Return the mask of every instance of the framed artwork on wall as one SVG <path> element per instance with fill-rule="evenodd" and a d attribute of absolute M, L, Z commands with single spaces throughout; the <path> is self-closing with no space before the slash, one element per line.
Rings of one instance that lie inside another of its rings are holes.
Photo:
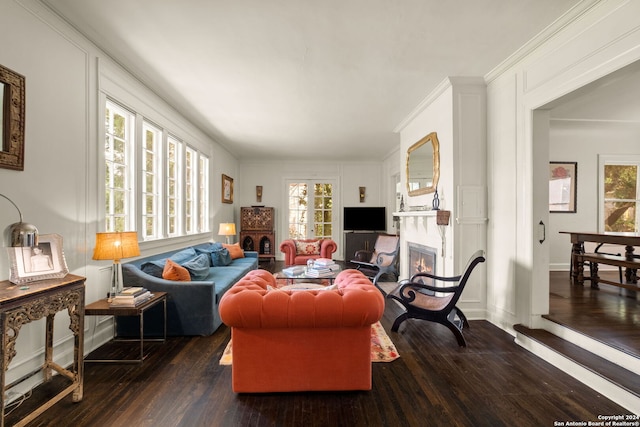
<path fill-rule="evenodd" d="M 10 282 L 17 284 L 23 284 L 40 280 L 56 278 L 63 278 L 69 273 L 63 251 L 63 241 L 62 236 L 55 234 L 45 234 L 39 236 L 38 246 L 32 247 L 13 247 L 7 248 L 9 256 L 10 266 Z"/>
<path fill-rule="evenodd" d="M 229 203 L 229 204 L 233 203 L 233 179 L 226 175 L 222 173 L 222 202 L 225 203 Z"/>
<path fill-rule="evenodd" d="M 25 77 L 7 68 L 0 65 L 0 168 L 12 169 L 20 171 L 24 170 L 24 137 L 25 115 Z"/>
<path fill-rule="evenodd" d="M 549 212 L 558 213 L 576 213 L 577 209 L 576 201 L 577 191 L 577 162 L 563 162 L 553 161 L 549 163 Z"/>

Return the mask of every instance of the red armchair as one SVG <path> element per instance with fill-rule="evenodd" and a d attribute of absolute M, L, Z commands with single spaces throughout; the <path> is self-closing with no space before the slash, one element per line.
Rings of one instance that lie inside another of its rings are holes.
<path fill-rule="evenodd" d="M 285 265 L 306 265 L 308 259 L 326 258 L 331 259 L 333 253 L 337 250 L 337 246 L 336 242 L 330 239 L 301 239 L 297 240 L 289 239 L 282 242 L 279 250 L 285 254 Z"/>

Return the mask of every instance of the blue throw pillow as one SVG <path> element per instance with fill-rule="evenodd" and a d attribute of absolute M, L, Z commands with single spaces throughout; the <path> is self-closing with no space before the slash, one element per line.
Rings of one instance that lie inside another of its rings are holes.
<path fill-rule="evenodd" d="M 146 273 L 150 275 L 158 278 L 162 278 L 163 268 L 157 265 L 152 262 L 147 262 L 141 265 L 141 270 Z"/>
<path fill-rule="evenodd" d="M 194 258 L 183 263 L 181 265 L 188 270 L 192 280 L 201 280 L 205 279 L 208 275 L 210 266 L 209 263 L 209 257 L 205 254 L 200 254 Z"/>
<path fill-rule="evenodd" d="M 205 254 L 209 260 L 210 262 L 210 266 L 214 266 L 211 263 L 211 255 L 213 251 L 218 249 L 222 247 L 221 244 L 211 243 L 208 246 L 195 248 L 196 253 L 199 254 Z M 220 245 L 219 247 L 216 245 Z"/>
<path fill-rule="evenodd" d="M 189 247 L 173 254 L 169 259 L 179 264 L 181 264 L 196 257 L 197 255 L 195 250 L 193 247 Z"/>
<path fill-rule="evenodd" d="M 225 266 L 229 265 L 232 261 L 231 256 L 227 248 L 222 247 L 221 249 L 215 250 L 211 253 L 211 258 L 212 266 L 216 267 L 219 266 Z"/>

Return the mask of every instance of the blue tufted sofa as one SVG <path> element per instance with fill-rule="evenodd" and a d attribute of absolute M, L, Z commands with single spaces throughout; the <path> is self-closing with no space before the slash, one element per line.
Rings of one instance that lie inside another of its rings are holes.
<path fill-rule="evenodd" d="M 142 269 L 149 271 L 148 267 L 155 263 L 161 269 L 167 259 L 182 263 L 198 255 L 209 254 L 219 244 L 206 243 L 142 258 L 122 264 L 124 282 L 125 286 L 142 286 L 153 292 L 163 291 L 168 293 L 167 304 L 167 336 L 181 336 L 210 335 L 222 324 L 218 310 L 218 304 L 225 292 L 248 272 L 258 268 L 258 252 L 244 251 L 244 258 L 233 259 L 228 266 L 209 266 L 204 278 L 186 282 L 168 280 L 149 274 Z M 158 305 L 145 313 L 144 326 L 144 336 L 161 336 L 163 327 L 162 318 L 162 305 Z M 139 325 L 137 317 L 119 317 L 117 327 L 118 337 L 139 336 Z"/>

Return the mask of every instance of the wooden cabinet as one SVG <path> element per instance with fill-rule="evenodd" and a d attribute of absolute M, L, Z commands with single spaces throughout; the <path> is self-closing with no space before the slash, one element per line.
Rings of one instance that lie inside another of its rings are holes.
<path fill-rule="evenodd" d="M 351 261 L 354 257 L 356 251 L 361 250 L 373 251 L 378 234 L 375 232 L 345 232 L 345 250 L 344 257 L 346 262 Z"/>
<path fill-rule="evenodd" d="M 241 207 L 241 218 L 240 245 L 245 250 L 258 252 L 260 260 L 275 260 L 275 212 L 273 207 Z"/>

